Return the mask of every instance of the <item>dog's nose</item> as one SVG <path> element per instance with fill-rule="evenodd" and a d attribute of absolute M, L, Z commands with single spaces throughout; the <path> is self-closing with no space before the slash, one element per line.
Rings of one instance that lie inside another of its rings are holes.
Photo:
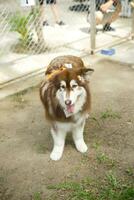
<path fill-rule="evenodd" d="M 71 105 L 72 101 L 71 103 L 71 100 L 66 100 L 65 103 L 67 105 Z"/>

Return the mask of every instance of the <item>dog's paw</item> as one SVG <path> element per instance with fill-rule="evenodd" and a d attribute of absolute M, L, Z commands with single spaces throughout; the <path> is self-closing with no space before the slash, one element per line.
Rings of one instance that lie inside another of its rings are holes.
<path fill-rule="evenodd" d="M 81 142 L 80 140 L 76 142 L 76 147 L 79 152 L 83 153 L 87 152 L 88 148 L 84 141 L 82 140 Z"/>
<path fill-rule="evenodd" d="M 51 160 L 56 161 L 60 160 L 61 156 L 62 158 L 62 154 L 63 153 L 59 152 L 52 151 L 52 153 L 50 155 Z"/>

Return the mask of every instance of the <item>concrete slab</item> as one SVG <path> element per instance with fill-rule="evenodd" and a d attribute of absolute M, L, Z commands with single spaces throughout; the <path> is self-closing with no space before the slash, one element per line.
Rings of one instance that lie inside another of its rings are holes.
<path fill-rule="evenodd" d="M 98 29 L 101 30 L 97 32 L 96 37 L 96 50 L 99 49 L 100 49 L 107 46 L 119 43 L 120 40 L 121 42 L 121 39 L 128 38 L 129 38 L 131 30 L 130 31 L 130 27 L 126 27 L 125 29 L 119 28 L 118 27 L 115 31 L 111 32 L 104 32 L 104 34 L 100 28 Z M 84 29 L 81 28 L 81 30 L 85 32 L 87 35 L 87 37 L 83 38 L 81 38 L 81 40 L 74 42 L 68 45 L 70 47 L 76 50 L 82 50 L 88 52 L 90 52 L 91 47 L 90 36 L 89 27 L 84 27 Z"/>
<path fill-rule="evenodd" d="M 30 88 L 38 85 L 43 80 L 44 72 L 45 71 L 41 70 L 37 73 L 33 73 L 32 75 L 28 75 L 24 77 L 22 77 L 9 84 L 5 84 L 7 85 L 5 86 L 4 87 L 0 89 L 0 99 L 2 99 L 6 97 L 14 94 L 24 90 L 28 88 Z"/>
<path fill-rule="evenodd" d="M 40 57 L 32 57 L 35 62 L 34 65 L 37 61 L 42 64 L 42 67 L 37 70 L 33 71 L 32 72 L 33 68 L 32 68 L 30 73 L 23 72 L 23 77 L 21 72 L 21 77 L 17 77 L 16 75 L 16 79 L 11 80 L 13 81 L 3 83 L 3 86 L 1 83 L 0 98 L 1 100 L 7 96 L 12 95 L 26 89 L 30 87 L 36 86 L 36 85 L 40 84 L 43 79 L 44 74 L 45 70 L 45 64 L 49 64 L 47 63 L 55 57 L 58 56 L 58 52 L 54 54 L 44 55 L 40 55 Z M 74 55 L 81 56 L 83 61 L 84 61 L 85 66 L 93 68 L 96 70 L 96 68 L 100 62 L 103 67 L 103 62 L 105 66 L 105 63 L 110 61 L 113 65 L 117 65 L 117 63 L 121 64 L 123 66 L 129 67 L 134 70 L 134 59 L 132 55 L 132 51 L 134 51 L 134 48 L 132 48 L 132 43 L 130 42 L 129 44 L 127 41 L 126 46 L 126 48 L 131 49 L 128 51 L 130 57 L 127 59 L 128 54 L 125 54 L 125 49 L 123 50 L 124 56 L 121 52 L 122 46 L 125 46 L 124 42 L 123 44 L 116 47 L 117 50 L 118 48 L 118 51 L 116 50 L 117 53 L 113 56 L 105 56 L 101 54 L 98 52 L 95 54 L 94 55 L 86 54 L 76 51 L 68 49 L 66 49 L 62 55 L 65 54 L 70 54 Z M 130 46 L 130 48 L 128 48 L 128 43 Z M 60 53 L 59 53 L 60 55 L 62 54 Z M 25 58 L 26 60 L 28 59 L 26 58 Z M 44 62 L 44 67 L 43 65 Z"/>
<path fill-rule="evenodd" d="M 79 55 L 82 53 L 69 48 L 60 48 L 56 50 L 58 51 L 52 52 L 47 52 L 43 54 L 35 55 L 19 55 L 13 54 L 13 53 L 8 56 L 8 61 L 6 57 L 3 57 L 0 62 L 0 87 L 4 87 L 3 86 L 6 82 L 10 82 L 14 80 L 24 76 L 24 75 L 39 71 L 40 69 L 44 69 L 53 58 L 59 55 L 71 54 L 80 56 Z"/>
<path fill-rule="evenodd" d="M 50 26 L 46 27 L 43 29 L 45 41 L 46 41 L 46 44 L 49 48 L 54 49 L 56 47 L 58 47 L 62 45 L 64 46 L 83 39 L 87 37 L 88 39 L 88 35 L 84 32 L 81 31 L 81 28 L 83 28 L 83 25 L 78 25 L 74 26 L 76 27 L 67 25 L 62 27 L 56 26 Z"/>

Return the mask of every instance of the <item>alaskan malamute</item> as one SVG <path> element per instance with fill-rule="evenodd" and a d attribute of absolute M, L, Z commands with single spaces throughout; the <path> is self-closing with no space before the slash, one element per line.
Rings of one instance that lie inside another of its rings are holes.
<path fill-rule="evenodd" d="M 90 68 L 86 68 L 83 62 L 80 58 L 75 56 L 68 55 L 66 56 L 61 56 L 57 57 L 50 62 L 45 73 L 45 79 L 41 85 L 40 90 L 40 97 L 45 109 L 46 119 L 50 122 L 51 126 L 51 132 L 54 142 L 54 146 L 50 158 L 53 160 L 59 160 L 62 156 L 64 148 L 66 134 L 69 132 L 72 132 L 73 139 L 77 150 L 82 153 L 86 152 L 88 148 L 84 141 L 83 135 L 83 131 L 86 119 L 90 110 L 91 104 L 91 99 L 89 87 L 89 79 L 90 75 L 94 70 Z"/>

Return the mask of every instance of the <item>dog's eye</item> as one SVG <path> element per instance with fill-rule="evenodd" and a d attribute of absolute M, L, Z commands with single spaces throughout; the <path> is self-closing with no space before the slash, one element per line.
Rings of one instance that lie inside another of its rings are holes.
<path fill-rule="evenodd" d="M 75 84 L 73 85 L 72 86 L 73 89 L 77 87 L 79 85 Z"/>
<path fill-rule="evenodd" d="M 61 89 L 65 89 L 65 85 L 61 85 L 60 87 Z"/>

